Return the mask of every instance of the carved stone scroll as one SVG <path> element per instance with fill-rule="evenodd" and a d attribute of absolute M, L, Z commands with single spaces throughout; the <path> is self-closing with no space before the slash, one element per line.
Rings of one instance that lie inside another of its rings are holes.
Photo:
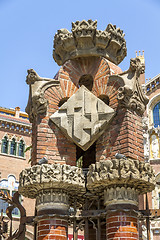
<path fill-rule="evenodd" d="M 27 84 L 29 84 L 30 88 L 29 93 L 29 97 L 27 106 L 25 110 L 28 113 L 30 122 L 33 122 L 33 119 L 39 114 L 45 114 L 47 109 L 47 105 L 48 105 L 47 101 L 44 96 L 44 93 L 47 88 L 52 86 L 55 85 L 59 85 L 59 81 L 53 79 L 41 78 L 33 69 L 29 69 L 28 72 L 26 79 Z"/>
<path fill-rule="evenodd" d="M 124 84 L 118 89 L 118 93 L 117 98 L 119 101 L 120 106 L 126 108 L 130 109 L 134 111 L 139 115 L 143 115 L 144 112 L 146 108 L 146 106 L 149 100 L 147 96 L 145 95 L 143 90 L 139 82 L 140 73 L 141 75 L 142 73 L 143 75 L 145 67 L 143 63 L 142 65 L 141 62 L 139 58 L 137 57 L 138 58 L 131 59 L 130 62 L 130 66 L 128 70 L 118 75 L 114 75 L 110 76 L 110 81 L 115 80 Z"/>

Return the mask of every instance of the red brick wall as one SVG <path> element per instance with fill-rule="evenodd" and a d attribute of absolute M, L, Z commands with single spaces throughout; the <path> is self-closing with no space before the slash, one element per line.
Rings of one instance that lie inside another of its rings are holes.
<path fill-rule="evenodd" d="M 115 155 L 115 153 L 119 152 L 130 158 L 139 160 L 143 160 L 143 139 L 141 123 L 141 117 L 137 116 L 135 113 L 125 109 L 119 109 L 117 110 L 117 114 L 116 116 L 109 127 L 109 129 L 101 136 L 97 142 L 97 161 L 102 160 L 103 160 L 109 157 L 113 158 Z"/>

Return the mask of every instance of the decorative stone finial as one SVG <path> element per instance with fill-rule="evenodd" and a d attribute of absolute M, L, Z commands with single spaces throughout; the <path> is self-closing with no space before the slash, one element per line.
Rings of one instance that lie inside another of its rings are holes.
<path fill-rule="evenodd" d="M 123 60 L 127 53 L 126 44 L 123 31 L 116 27 L 116 25 L 108 24 L 107 28 L 103 31 L 97 29 L 97 21 L 87 20 L 89 21 L 84 20 L 80 21 L 76 21 L 75 23 L 72 23 L 72 33 L 65 29 L 58 30 L 54 38 L 54 44 L 53 57 L 59 66 L 60 65 L 64 64 L 65 61 L 76 58 L 80 57 L 97 56 L 101 56 L 106 58 L 115 64 L 119 64 Z"/>

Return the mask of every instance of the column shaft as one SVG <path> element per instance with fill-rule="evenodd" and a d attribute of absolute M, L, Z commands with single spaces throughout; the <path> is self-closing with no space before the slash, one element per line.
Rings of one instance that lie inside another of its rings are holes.
<path fill-rule="evenodd" d="M 138 228 L 138 222 L 137 215 L 134 211 L 130 210 L 131 211 L 119 210 L 115 210 L 117 211 L 112 212 L 114 211 L 108 213 L 106 219 L 106 239 L 109 240 L 127 240 L 131 239 L 133 240 L 137 240 L 139 239 Z M 123 210 L 123 205 L 122 208 Z"/>
<path fill-rule="evenodd" d="M 54 217 L 45 217 L 47 218 L 42 218 L 39 220 L 38 221 L 37 236 L 37 240 L 46 240 L 50 239 L 61 240 L 67 240 L 68 238 L 68 222 L 67 220 Z"/>

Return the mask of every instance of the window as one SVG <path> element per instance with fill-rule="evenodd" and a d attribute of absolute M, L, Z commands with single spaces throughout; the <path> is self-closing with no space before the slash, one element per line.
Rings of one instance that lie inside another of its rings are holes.
<path fill-rule="evenodd" d="M 13 175 L 9 175 L 8 178 L 8 180 L 6 179 L 1 180 L 0 183 L 0 190 L 4 192 L 6 195 L 9 194 L 11 196 L 15 195 L 14 194 L 18 189 L 18 185 L 19 185 L 14 176 Z M 3 210 L 3 213 L 6 214 L 6 210 L 9 205 L 7 202 L 1 199 L 0 200 L 0 211 Z M 18 208 L 14 208 L 12 212 L 13 216 L 20 216 L 20 214 Z M 21 203 L 21 199 L 20 197 L 20 201 Z"/>
<path fill-rule="evenodd" d="M 5 136 L 2 141 L 2 151 L 1 149 L 2 153 L 6 153 L 7 155 L 8 151 L 8 138 Z"/>
<path fill-rule="evenodd" d="M 24 157 L 24 151 L 25 145 L 23 141 L 24 140 L 20 140 L 19 146 L 18 149 L 18 154 L 20 157 Z"/>
<path fill-rule="evenodd" d="M 3 211 L 3 213 L 6 213 L 6 210 L 9 205 L 8 203 L 1 199 L 0 200 L 0 211 Z M 1 189 L 5 194 L 7 194 L 7 190 Z"/>
<path fill-rule="evenodd" d="M 158 102 L 153 109 L 153 117 L 154 127 L 156 127 L 160 126 L 160 102 Z"/>
<path fill-rule="evenodd" d="M 16 142 L 14 138 L 13 138 L 11 142 L 10 151 L 11 156 L 12 155 L 16 155 Z"/>

